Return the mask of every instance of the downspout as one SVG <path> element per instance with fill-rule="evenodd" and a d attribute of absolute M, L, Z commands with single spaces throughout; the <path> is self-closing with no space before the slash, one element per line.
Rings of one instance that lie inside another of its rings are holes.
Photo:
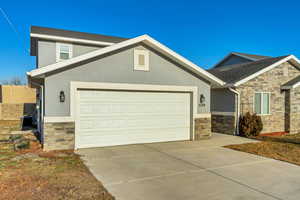
<path fill-rule="evenodd" d="M 240 110 L 240 93 L 236 90 L 232 88 L 229 87 L 228 89 L 232 92 L 236 94 L 237 96 L 237 106 L 236 121 L 235 119 L 236 125 L 235 123 L 236 128 L 236 132 L 233 134 L 238 135 L 239 135 L 239 126 Z"/>

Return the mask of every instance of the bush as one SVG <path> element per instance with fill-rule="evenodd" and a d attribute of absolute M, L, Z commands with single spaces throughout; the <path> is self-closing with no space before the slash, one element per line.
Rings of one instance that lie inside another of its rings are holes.
<path fill-rule="evenodd" d="M 239 125 L 240 134 L 243 136 L 247 137 L 254 136 L 258 136 L 262 130 L 263 128 L 263 124 L 260 116 L 258 116 L 255 114 L 251 115 L 248 111 L 244 116 L 242 116 L 240 120 Z"/>

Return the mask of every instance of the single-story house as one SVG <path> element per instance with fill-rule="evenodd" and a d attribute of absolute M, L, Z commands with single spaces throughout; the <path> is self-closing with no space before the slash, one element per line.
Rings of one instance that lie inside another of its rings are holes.
<path fill-rule="evenodd" d="M 233 52 L 228 55 L 208 71 L 227 83 L 222 86 L 217 86 L 212 89 L 211 105 L 212 115 L 212 131 L 229 134 L 239 134 L 238 125 L 240 116 L 247 112 L 254 113 L 261 116 L 263 123 L 263 128 L 262 133 L 284 132 L 288 132 L 292 134 L 300 132 L 300 86 L 300 61 L 293 55 L 274 57 L 265 56 Z"/>
<path fill-rule="evenodd" d="M 200 139 L 210 137 L 211 133 L 211 127 L 210 98 L 211 86 L 224 85 L 223 81 L 198 66 L 175 52 L 148 35 L 144 35 L 132 38 L 124 38 L 33 26 L 30 33 L 31 41 L 31 55 L 36 57 L 36 69 L 27 73 L 29 84 L 38 89 L 39 117 L 38 127 L 45 150 L 62 149 L 71 149 L 142 143 Z"/>

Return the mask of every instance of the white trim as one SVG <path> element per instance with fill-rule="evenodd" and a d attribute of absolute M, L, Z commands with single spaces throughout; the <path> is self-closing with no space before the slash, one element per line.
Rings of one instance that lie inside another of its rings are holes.
<path fill-rule="evenodd" d="M 300 61 L 293 55 L 291 55 L 287 57 L 282 59 L 275 63 L 255 73 L 235 83 L 234 86 L 236 87 L 256 77 L 276 67 L 281 64 L 290 60 L 291 59 L 295 60 L 299 65 L 300 63 Z"/>
<path fill-rule="evenodd" d="M 106 42 L 92 40 L 82 39 L 66 37 L 56 36 L 44 34 L 40 34 L 32 33 L 29 35 L 32 37 L 44 39 L 51 40 L 59 41 L 70 42 L 78 43 L 89 44 L 95 45 L 108 46 L 115 44 L 116 43 Z"/>
<path fill-rule="evenodd" d="M 211 118 L 211 113 L 198 113 L 200 114 L 195 114 L 194 119 L 199 118 Z"/>
<path fill-rule="evenodd" d="M 44 120 L 44 122 L 47 123 L 52 123 L 67 122 L 73 122 L 75 121 L 72 117 L 68 116 L 64 116 L 58 117 L 59 116 L 52 117 L 50 116 L 46 117 L 45 115 Z"/>
<path fill-rule="evenodd" d="M 212 115 L 217 115 L 230 116 L 235 116 L 235 112 L 214 112 L 213 110 Z"/>
<path fill-rule="evenodd" d="M 240 97 L 240 93 L 236 90 L 232 88 L 230 88 L 228 89 L 237 95 L 236 101 L 238 102 L 236 102 L 237 106 L 237 111 L 235 120 L 236 130 L 234 133 L 235 135 L 239 135 L 239 130 L 240 114 L 240 101 L 241 103 Z"/>
<path fill-rule="evenodd" d="M 110 46 L 79 56 L 73 58 L 68 60 L 53 64 L 40 68 L 31 71 L 29 74 L 33 77 L 39 76 L 44 74 L 76 63 L 85 60 L 111 52 L 137 43 L 144 42 L 161 53 L 180 63 L 185 67 L 198 75 L 202 76 L 211 82 L 214 82 L 221 85 L 226 84 L 222 80 L 216 77 L 210 73 L 178 54 L 162 44 L 147 35 L 143 35 L 138 37 L 121 42 L 114 45 Z"/>
<path fill-rule="evenodd" d="M 149 52 L 148 50 L 134 49 L 134 70 L 143 71 L 149 71 Z M 144 56 L 144 63 L 145 61 L 144 65 L 140 65 L 139 62 L 139 57 L 140 55 Z"/>
<path fill-rule="evenodd" d="M 69 56 L 68 60 L 69 58 L 70 60 L 73 56 L 73 45 L 69 43 L 66 43 L 56 42 L 56 62 L 60 62 L 66 60 L 68 59 L 65 59 L 61 59 L 60 56 L 60 52 L 61 48 L 59 47 L 63 46 L 67 46 L 69 49 L 69 53 L 68 51 Z"/>
<path fill-rule="evenodd" d="M 292 88 L 296 88 L 296 87 L 300 86 L 300 82 L 296 82 L 298 83 L 294 84 Z"/>
<path fill-rule="evenodd" d="M 232 54 L 238 56 L 252 61 L 256 61 L 260 59 L 253 58 L 245 55 L 242 55 L 236 52 L 232 52 Z M 262 57 L 262 59 L 263 59 L 263 58 Z"/>
<path fill-rule="evenodd" d="M 134 84 L 130 84 L 110 83 L 88 82 L 75 82 L 71 81 L 70 86 L 71 90 L 70 91 L 70 109 L 71 119 L 75 119 L 75 149 L 78 143 L 76 140 L 76 132 L 78 132 L 78 127 L 76 124 L 79 123 L 79 116 L 75 113 L 79 108 L 79 98 L 77 90 L 80 89 L 97 89 L 102 90 L 100 89 L 111 90 L 121 90 L 144 91 L 154 91 L 177 92 L 175 91 L 182 92 L 188 92 L 192 93 L 192 102 L 193 106 L 191 124 L 192 124 L 191 131 L 191 140 L 194 140 L 195 136 L 195 124 L 194 120 L 197 113 L 197 101 L 198 91 L 197 87 L 193 86 L 180 86 L 158 85 L 154 85 Z"/>
<path fill-rule="evenodd" d="M 282 86 L 281 89 L 288 89 L 286 90 L 290 89 L 293 89 L 299 86 L 300 86 L 300 81 L 294 84 L 295 85 L 287 86 Z"/>

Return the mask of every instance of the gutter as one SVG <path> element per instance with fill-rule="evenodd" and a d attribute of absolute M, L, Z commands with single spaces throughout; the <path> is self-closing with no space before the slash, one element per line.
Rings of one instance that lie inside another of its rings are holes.
<path fill-rule="evenodd" d="M 240 110 L 240 93 L 236 90 L 230 87 L 228 88 L 229 90 L 230 91 L 236 94 L 237 96 L 237 110 L 235 123 L 236 127 L 236 133 L 235 131 L 234 135 L 239 135 L 239 126 Z"/>

